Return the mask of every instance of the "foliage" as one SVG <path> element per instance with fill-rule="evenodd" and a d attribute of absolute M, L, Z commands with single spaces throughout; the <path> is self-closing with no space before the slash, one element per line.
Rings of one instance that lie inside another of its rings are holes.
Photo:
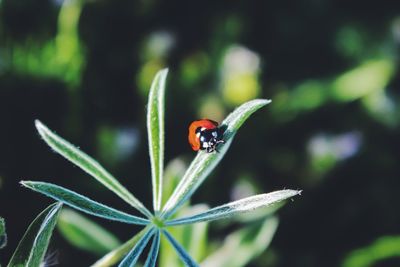
<path fill-rule="evenodd" d="M 37 267 L 41 265 L 43 261 L 46 251 L 48 247 L 51 235 L 56 224 L 59 213 L 61 209 L 62 205 L 61 203 L 54 203 L 48 207 L 41 213 L 37 217 L 30 225 L 19 243 L 17 248 L 14 253 L 8 265 L 10 267 L 18 266 Z"/>
<path fill-rule="evenodd" d="M 22 179 L 43 180 L 70 188 L 79 193 L 90 194 L 91 198 L 129 213 L 102 185 L 85 178 L 86 174 L 44 149 L 31 122 L 38 118 L 97 160 L 152 211 L 149 182 L 151 169 L 147 159 L 146 106 L 153 77 L 159 69 L 170 65 L 175 76 L 167 82 L 164 165 L 178 160 L 181 169 L 175 182 L 168 184 L 165 169 L 162 202 L 166 203 L 179 181 L 190 162 L 192 153 L 185 140 L 188 122 L 196 118 L 210 118 L 220 123 L 233 108 L 255 98 L 274 99 L 265 111 L 255 113 L 236 137 L 229 153 L 191 198 L 193 204 L 200 203 L 199 213 L 205 211 L 204 201 L 212 207 L 226 202 L 290 186 L 305 189 L 307 197 L 279 213 L 279 228 L 269 249 L 246 265 L 257 267 L 333 267 L 340 266 L 352 251 L 368 247 L 381 237 L 398 236 L 400 215 L 397 211 L 400 165 L 400 73 L 399 62 L 400 34 L 399 1 L 294 1 L 290 7 L 283 1 L 234 1 L 229 5 L 213 0 L 191 3 L 182 0 L 120 1 L 0 0 L 0 114 L 2 125 L 0 135 L 0 216 L 6 218 L 8 243 L 1 251 L 0 262 L 5 266 L 28 224 L 28 220 L 49 204 L 47 199 L 24 192 L 17 181 Z M 246 222 L 231 219 L 210 223 L 206 222 L 169 228 L 171 235 L 200 263 L 227 241 L 229 235 L 247 226 L 256 212 L 244 214 Z M 94 258 L 75 257 L 76 249 L 67 242 L 57 243 L 57 250 L 62 251 L 63 266 L 89 265 Z M 179 260 L 165 237 L 161 236 L 160 266 L 179 266 Z M 104 225 L 123 242 L 139 230 L 137 226 L 108 222 Z M 194 215 L 187 201 L 171 219 Z M 375 264 L 398 266 L 398 258 L 392 258 Z M 196 245 L 196 232 L 208 237 Z M 371 211 L 380 221 L 371 220 Z"/>
<path fill-rule="evenodd" d="M 90 220 L 82 215 L 70 209 L 63 209 L 60 214 L 58 222 L 57 227 L 59 231 L 68 241 L 79 249 L 86 250 L 93 253 L 97 255 L 102 255 L 114 249 L 119 246 L 121 242 L 111 233 L 99 225 Z"/>
<path fill-rule="evenodd" d="M 6 246 L 7 242 L 7 238 L 5 225 L 5 221 L 4 219 L 0 217 L 0 249 Z"/>
<path fill-rule="evenodd" d="M 47 144 L 57 152 L 85 171 L 106 187 L 143 214 L 145 218 L 128 214 L 97 202 L 70 190 L 50 183 L 29 181 L 21 181 L 23 186 L 45 195 L 73 208 L 92 215 L 129 224 L 145 225 L 145 229 L 130 240 L 114 249 L 92 266 L 110 266 L 123 258 L 119 265 L 122 267 L 135 265 L 147 244 L 152 240 L 152 245 L 145 266 L 155 266 L 160 245 L 160 235 L 164 236 L 170 243 L 186 266 L 199 266 L 196 262 L 169 232 L 169 228 L 175 225 L 183 225 L 234 217 L 260 208 L 269 206 L 300 194 L 300 191 L 287 189 L 245 198 L 232 202 L 189 216 L 185 216 L 175 219 L 170 219 L 190 197 L 216 166 L 226 153 L 237 131 L 253 112 L 271 102 L 267 100 L 253 100 L 245 103 L 231 113 L 221 124 L 224 130 L 223 138 L 226 142 L 217 153 L 199 152 L 185 173 L 165 205 L 161 207 L 162 202 L 164 137 L 164 95 L 167 70 L 162 70 L 156 76 L 151 87 L 149 98 L 147 122 L 149 138 L 149 151 L 151 162 L 154 215 L 134 196 L 97 162 L 74 146 L 48 129 L 45 125 L 36 120 L 36 126 L 40 135 Z M 51 227 L 46 227 L 48 236 L 54 226 L 56 216 L 52 216 Z M 79 246 L 87 248 L 87 244 L 84 237 L 79 242 Z M 40 264 L 40 257 L 36 257 L 33 266 Z M 20 258 L 13 256 L 11 267 L 16 262 L 15 258 Z M 16 255 L 23 254 L 17 249 Z M 57 214 L 61 205 L 57 204 Z M 244 263 L 249 259 L 242 258 Z M 21 243 L 27 242 L 25 237 Z M 48 241 L 47 237 L 45 244 L 47 247 Z M 64 218 L 64 232 L 66 231 Z M 35 220 L 34 225 L 39 224 Z M 75 227 L 74 231 L 80 230 Z M 24 246 L 25 250 L 30 247 Z M 85 235 L 90 236 L 89 232 Z"/>
<path fill-rule="evenodd" d="M 384 236 L 376 240 L 371 244 L 365 247 L 357 249 L 348 254 L 342 264 L 342 267 L 369 267 L 376 266 L 381 262 L 392 259 L 398 259 L 400 256 L 400 236 Z"/>

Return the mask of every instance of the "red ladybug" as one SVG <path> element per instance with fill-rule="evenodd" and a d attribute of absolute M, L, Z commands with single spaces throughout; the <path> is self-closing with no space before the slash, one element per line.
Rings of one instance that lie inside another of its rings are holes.
<path fill-rule="evenodd" d="M 189 129 L 188 140 L 191 146 L 194 151 L 204 150 L 209 153 L 216 151 L 218 152 L 216 148 L 218 144 L 226 143 L 222 138 L 223 136 L 223 131 L 219 126 L 218 128 L 218 123 L 212 120 L 206 119 L 202 119 L 200 120 L 194 121 L 190 124 Z"/>

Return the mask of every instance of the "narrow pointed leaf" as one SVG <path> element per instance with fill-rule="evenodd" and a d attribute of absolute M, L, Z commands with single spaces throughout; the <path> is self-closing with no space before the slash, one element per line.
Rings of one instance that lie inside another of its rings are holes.
<path fill-rule="evenodd" d="M 111 220 L 132 224 L 142 225 L 146 225 L 150 222 L 146 219 L 142 218 L 122 212 L 110 207 L 92 200 L 88 198 L 70 190 L 50 183 L 29 181 L 22 181 L 21 184 L 26 187 L 35 191 L 43 194 L 56 200 L 64 203 L 69 206 L 89 214 Z"/>
<path fill-rule="evenodd" d="M 57 221 L 58 215 L 61 209 L 62 205 L 61 203 L 54 203 L 48 207 L 36 217 L 34 221 L 30 225 L 19 243 L 17 248 L 12 257 L 7 267 L 21 266 L 32 267 L 39 267 L 42 262 L 48 246 L 54 228 Z"/>
<path fill-rule="evenodd" d="M 123 260 L 119 265 L 119 267 L 134 267 L 140 256 L 150 239 L 154 234 L 156 230 L 155 228 L 150 228 L 137 243 L 129 253 Z"/>
<path fill-rule="evenodd" d="M 208 250 L 208 234 L 209 222 L 198 223 L 194 224 L 186 225 L 179 227 L 175 227 L 179 232 L 180 228 L 182 232 L 182 240 L 181 244 L 185 247 L 187 251 L 192 257 L 192 258 L 198 262 L 204 258 L 207 254 Z M 194 212 L 191 214 L 196 214 L 207 210 L 210 208 L 204 204 L 198 204 L 190 206 L 190 212 Z M 183 215 L 179 217 L 184 217 Z"/>
<path fill-rule="evenodd" d="M 0 249 L 5 247 L 7 243 L 7 237 L 6 233 L 5 222 L 3 218 L 1 216 L 0 219 Z"/>
<path fill-rule="evenodd" d="M 68 242 L 80 249 L 91 252 L 97 255 L 103 255 L 119 246 L 121 244 L 117 237 L 93 221 L 77 212 L 70 209 L 64 209 L 61 212 L 57 225 L 58 230 Z"/>
<path fill-rule="evenodd" d="M 157 258 L 159 252 L 160 246 L 160 230 L 157 230 L 153 238 L 153 242 L 150 250 L 146 261 L 144 267 L 154 267 L 156 266 Z"/>
<path fill-rule="evenodd" d="M 118 263 L 121 259 L 129 253 L 129 252 L 138 242 L 144 235 L 146 233 L 147 233 L 151 226 L 147 226 L 143 229 L 133 237 L 117 248 L 113 250 L 105 255 L 100 259 L 94 263 L 91 267 L 109 267 L 113 266 Z"/>
<path fill-rule="evenodd" d="M 223 139 L 225 140 L 225 144 L 220 145 L 219 149 L 219 153 L 208 153 L 200 151 L 190 165 L 174 192 L 165 205 L 161 216 L 164 218 L 169 218 L 196 190 L 199 186 L 215 167 L 223 157 L 228 149 L 237 131 L 246 120 L 252 114 L 260 108 L 271 102 L 270 100 L 256 99 L 245 103 L 233 111 L 221 124 L 221 128 L 225 129 Z"/>
<path fill-rule="evenodd" d="M 70 143 L 54 133 L 38 120 L 36 120 L 35 123 L 37 130 L 45 142 L 54 150 L 89 174 L 129 204 L 137 209 L 145 215 L 150 218 L 151 214 L 140 201 L 136 198 L 123 186 L 108 172 L 96 161 Z"/>
<path fill-rule="evenodd" d="M 269 247 L 278 225 L 278 219 L 275 217 L 270 217 L 257 223 L 253 223 L 228 235 L 224 240 L 223 244 L 219 245 L 217 250 L 207 257 L 201 264 L 202 267 L 238 267 L 247 266 L 250 261 L 258 256 Z"/>
<path fill-rule="evenodd" d="M 167 231 L 163 230 L 163 233 L 174 248 L 181 259 L 187 267 L 197 267 L 199 266 L 185 250 Z"/>
<path fill-rule="evenodd" d="M 208 249 L 207 244 L 208 223 L 206 222 L 194 224 L 184 225 L 180 227 L 168 227 L 168 231 L 181 246 L 185 248 L 186 252 L 190 255 L 194 261 L 198 262 L 203 259 L 207 254 Z M 179 257 L 175 252 L 175 250 L 170 244 L 166 237 L 161 239 L 159 262 L 159 266 L 183 266 Z M 184 205 L 179 211 L 172 216 L 179 218 L 180 217 L 186 217 L 203 212 L 210 208 L 204 204 L 199 204 L 187 206 L 188 202 Z"/>
<path fill-rule="evenodd" d="M 281 190 L 265 194 L 261 194 L 249 197 L 236 201 L 219 206 L 211 209 L 205 212 L 192 216 L 184 218 L 173 220 L 166 222 L 166 226 L 185 224 L 189 224 L 199 222 L 216 220 L 231 217 L 243 213 L 251 211 L 262 207 L 266 207 L 277 203 L 284 200 L 292 197 L 301 193 L 301 191 L 293 190 Z"/>
<path fill-rule="evenodd" d="M 155 211 L 159 211 L 161 206 L 162 192 L 163 165 L 164 159 L 164 117 L 165 109 L 164 105 L 165 93 L 165 86 L 168 69 L 163 69 L 156 74 L 150 89 L 147 110 L 147 125 L 150 159 L 152 176 L 153 196 L 153 206 Z"/>

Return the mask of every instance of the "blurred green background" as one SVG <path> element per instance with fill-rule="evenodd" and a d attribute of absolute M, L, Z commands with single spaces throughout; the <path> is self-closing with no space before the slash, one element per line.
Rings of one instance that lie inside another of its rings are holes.
<path fill-rule="evenodd" d="M 253 116 L 239 132 L 230 150 L 218 168 L 194 196 L 193 202 L 214 206 L 253 192 L 266 192 L 284 188 L 303 189 L 303 194 L 280 211 L 280 225 L 269 249 L 247 266 L 262 267 L 323 267 L 400 266 L 400 93 L 399 57 L 400 45 L 400 1 L 322 0 L 275 1 L 207 1 L 55 0 L 0 0 L 0 215 L 6 219 L 9 243 L 0 253 L 0 263 L 6 263 L 30 221 L 52 201 L 21 188 L 18 183 L 21 179 L 44 180 L 64 186 L 121 209 L 128 209 L 124 204 L 84 173 L 50 150 L 40 139 L 34 128 L 33 119 L 39 119 L 98 160 L 150 208 L 151 204 L 150 176 L 145 121 L 147 95 L 154 73 L 165 66 L 171 68 L 167 85 L 166 120 L 166 162 L 179 157 L 185 163 L 195 157 L 187 142 L 187 127 L 192 120 L 205 117 L 220 121 L 237 105 L 254 98 L 268 98 L 274 101 Z M 88 266 L 97 257 L 73 247 L 56 232 L 49 251 L 57 254 L 59 266 Z M 124 241 L 139 229 L 116 223 L 95 219 Z M 223 236 L 223 231 L 211 231 L 216 238 Z"/>

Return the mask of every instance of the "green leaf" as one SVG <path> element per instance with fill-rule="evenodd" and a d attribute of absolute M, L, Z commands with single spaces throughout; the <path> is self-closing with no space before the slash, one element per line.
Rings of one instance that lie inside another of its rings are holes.
<path fill-rule="evenodd" d="M 142 225 L 146 225 L 150 222 L 148 220 L 122 212 L 110 207 L 92 200 L 75 192 L 59 186 L 50 183 L 29 181 L 21 181 L 22 185 L 37 192 L 41 193 L 56 200 L 60 201 L 74 208 L 89 214 L 111 220 L 132 224 Z"/>
<path fill-rule="evenodd" d="M 70 143 L 54 133 L 38 120 L 36 120 L 35 123 L 37 130 L 45 142 L 54 150 L 89 174 L 125 201 L 151 219 L 152 215 L 149 210 L 122 185 L 108 172 L 96 161 Z"/>
<path fill-rule="evenodd" d="M 165 230 L 162 230 L 163 233 L 174 248 L 182 261 L 184 262 L 186 266 L 191 267 L 197 267 L 199 266 L 185 250 L 169 233 Z"/>
<path fill-rule="evenodd" d="M 74 211 L 69 209 L 63 209 L 60 215 L 58 222 L 57 227 L 61 234 L 73 245 L 80 249 L 88 251 L 98 255 L 102 255 L 114 249 L 120 245 L 120 241 L 111 233 L 105 229 L 94 222 Z"/>
<path fill-rule="evenodd" d="M 261 194 L 249 197 L 236 201 L 225 204 L 211 209 L 205 212 L 188 217 L 172 220 L 165 223 L 166 226 L 169 226 L 185 224 L 190 224 L 200 222 L 209 221 L 232 217 L 244 213 L 249 212 L 262 207 L 267 207 L 292 197 L 301 193 L 301 191 L 293 190 L 281 190 L 265 194 Z"/>
<path fill-rule="evenodd" d="M 121 267 L 134 267 L 140 256 L 150 239 L 154 234 L 157 230 L 154 228 L 150 228 L 137 243 L 133 248 L 118 266 Z"/>
<path fill-rule="evenodd" d="M 147 125 L 149 148 L 152 178 L 153 200 L 153 206 L 155 211 L 159 211 L 161 206 L 162 192 L 163 167 L 164 161 L 164 117 L 165 109 L 164 104 L 165 100 L 165 86 L 168 69 L 163 69 L 157 73 L 152 83 L 149 95 L 147 109 Z"/>
<path fill-rule="evenodd" d="M 1 216 L 0 219 L 0 249 L 5 247 L 7 243 L 7 237 L 6 233 L 5 222 L 3 218 Z"/>
<path fill-rule="evenodd" d="M 162 205 L 164 205 L 168 200 L 168 199 L 172 194 L 174 190 L 183 176 L 187 167 L 187 164 L 180 158 L 176 158 L 171 161 L 167 164 L 165 169 L 164 172 L 163 184 Z"/>
<path fill-rule="evenodd" d="M 48 207 L 36 217 L 34 221 L 30 225 L 19 243 L 17 248 L 12 257 L 8 265 L 10 267 L 20 266 L 31 267 L 39 267 L 42 262 L 48 246 L 54 228 L 57 221 L 58 216 L 61 209 L 62 205 L 61 203 L 54 203 Z"/>
<path fill-rule="evenodd" d="M 247 266 L 250 261 L 260 255 L 269 245 L 276 231 L 278 224 L 278 219 L 275 217 L 270 217 L 260 222 L 252 224 L 230 234 L 226 237 L 224 243 L 212 254 L 203 262 L 201 264 L 202 267 L 238 267 Z"/>
<path fill-rule="evenodd" d="M 144 266 L 147 267 L 155 267 L 157 262 L 157 258 L 160 246 L 160 230 L 157 230 L 154 236 L 151 248 L 150 249 L 147 259 Z"/>
<path fill-rule="evenodd" d="M 175 230 L 181 230 L 181 234 L 182 238 L 177 240 L 181 242 L 182 246 L 186 249 L 189 254 L 197 261 L 202 260 L 206 253 L 207 247 L 207 242 L 208 222 L 203 222 L 201 223 L 186 225 L 182 227 L 175 227 L 174 231 Z M 184 209 L 186 215 L 180 216 L 181 217 L 185 217 L 200 213 L 209 210 L 208 206 L 204 204 L 197 204 Z M 173 235 L 176 237 L 178 235 Z M 181 213 L 179 210 L 179 214 Z"/>
<path fill-rule="evenodd" d="M 94 263 L 91 267 L 109 267 L 113 266 L 121 260 L 138 242 L 144 235 L 146 233 L 147 233 L 152 226 L 148 225 L 133 237 L 117 248 L 113 250 L 105 255 L 100 259 Z"/>
<path fill-rule="evenodd" d="M 385 259 L 389 264 L 390 259 L 394 259 L 398 260 L 400 256 L 400 235 L 394 235 L 392 236 L 382 236 L 372 242 L 364 247 L 359 248 L 352 251 L 345 256 L 344 260 L 340 266 L 343 267 L 363 267 L 384 266 Z M 386 265 L 389 266 L 390 264 Z"/>
<path fill-rule="evenodd" d="M 209 248 L 207 242 L 208 224 L 207 222 L 183 225 L 179 227 L 167 227 L 169 233 L 174 236 L 175 240 L 179 243 L 196 262 L 203 260 L 206 255 Z M 164 237 L 161 241 L 161 247 L 159 265 L 162 266 L 174 266 L 178 267 L 183 265 L 178 256 L 174 251 L 174 249 Z M 191 206 L 186 206 L 186 204 L 173 216 L 181 217 L 185 217 L 205 211 L 210 208 L 204 204 L 199 204 Z"/>
<path fill-rule="evenodd" d="M 208 153 L 200 151 L 190 165 L 185 174 L 164 207 L 161 217 L 164 218 L 169 218 L 196 190 L 199 186 L 216 166 L 223 157 L 228 149 L 237 131 L 248 118 L 252 114 L 260 108 L 271 102 L 270 100 L 257 99 L 245 103 L 233 111 L 221 124 L 221 128 L 225 129 L 223 139 L 225 140 L 225 144 L 221 145 L 219 149 L 219 153 Z"/>

